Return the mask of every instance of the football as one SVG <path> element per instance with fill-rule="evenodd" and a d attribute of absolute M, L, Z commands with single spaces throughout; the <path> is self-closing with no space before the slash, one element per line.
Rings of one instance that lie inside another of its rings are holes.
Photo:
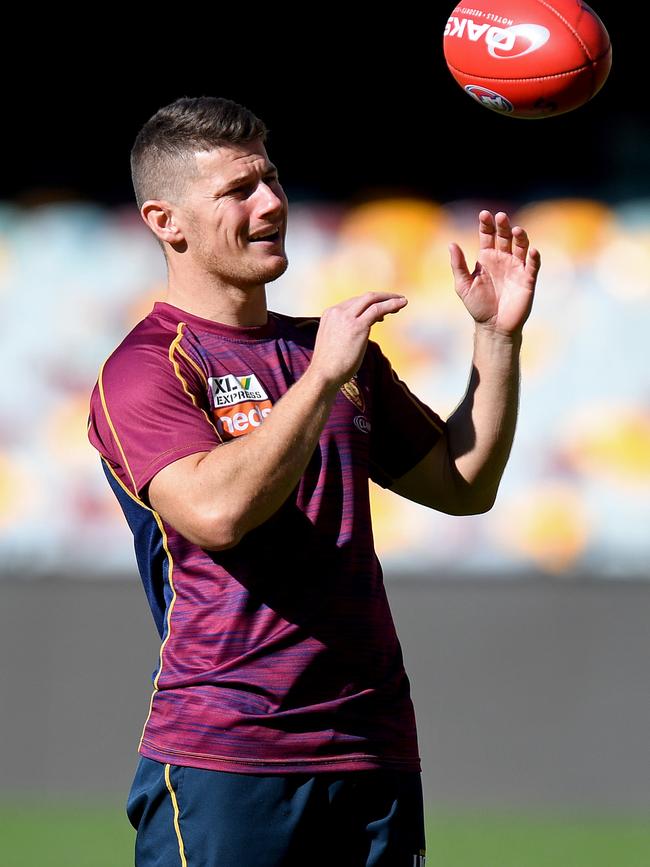
<path fill-rule="evenodd" d="M 484 107 L 511 117 L 536 119 L 563 114 L 582 106 L 600 90 L 608 77 L 611 66 L 612 50 L 608 32 L 597 14 L 582 0 L 475 0 L 471 6 L 461 3 L 454 9 L 446 25 L 443 39 L 444 57 L 451 74 L 466 93 Z"/>

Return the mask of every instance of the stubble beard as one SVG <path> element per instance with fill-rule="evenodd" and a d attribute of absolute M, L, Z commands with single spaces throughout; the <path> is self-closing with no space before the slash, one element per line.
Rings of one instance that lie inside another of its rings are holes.
<path fill-rule="evenodd" d="M 252 289 L 278 279 L 287 269 L 289 265 L 286 255 L 281 258 L 276 256 L 272 262 L 258 262 L 235 259 L 225 262 L 213 253 L 205 263 L 207 271 L 217 277 L 219 281 L 243 289 Z"/>
<path fill-rule="evenodd" d="M 225 262 L 212 254 L 208 259 L 203 261 L 203 266 L 205 270 L 216 278 L 221 283 L 235 286 L 242 289 L 253 288 L 276 280 L 287 270 L 288 262 L 286 256 L 282 258 L 276 257 L 272 263 L 243 262 L 237 259 Z"/>
<path fill-rule="evenodd" d="M 288 267 L 288 260 L 285 252 L 282 257 L 275 256 L 272 261 L 254 261 L 253 257 L 247 257 L 245 250 L 240 257 L 230 257 L 226 259 L 222 256 L 217 255 L 202 233 L 195 241 L 195 256 L 203 271 L 215 277 L 218 282 L 244 289 L 253 288 L 274 281 L 284 274 Z"/>

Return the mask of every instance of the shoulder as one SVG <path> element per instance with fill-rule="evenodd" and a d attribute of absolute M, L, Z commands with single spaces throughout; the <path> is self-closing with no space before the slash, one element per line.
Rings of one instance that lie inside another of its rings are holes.
<path fill-rule="evenodd" d="M 136 365 L 156 363 L 162 358 L 168 356 L 170 347 L 177 335 L 175 331 L 158 320 L 148 316 L 137 324 L 123 339 L 108 357 L 102 366 L 105 373 L 115 373 L 129 369 Z"/>
<path fill-rule="evenodd" d="M 200 387 L 202 378 L 200 369 L 180 346 L 183 335 L 175 324 L 150 315 L 139 322 L 122 340 L 100 367 L 92 399 L 104 403 L 109 398 L 111 405 L 123 406 L 149 399 L 153 400 L 161 397 L 161 392 L 168 393 L 187 390 L 188 386 L 194 391 Z"/>
<path fill-rule="evenodd" d="M 186 327 L 184 322 L 176 322 L 161 316 L 157 316 L 153 311 L 133 327 L 107 358 L 100 369 L 100 377 L 107 383 L 117 382 L 125 385 L 157 376 L 174 373 L 174 369 L 196 366 L 190 363 L 194 360 L 187 355 Z"/>

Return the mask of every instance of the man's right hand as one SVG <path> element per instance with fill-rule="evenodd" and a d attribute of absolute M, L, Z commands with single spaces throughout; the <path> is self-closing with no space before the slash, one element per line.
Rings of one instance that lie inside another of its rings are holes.
<path fill-rule="evenodd" d="M 326 309 L 322 314 L 315 344 L 310 370 L 320 375 L 325 385 L 336 389 L 349 380 L 358 370 L 364 357 L 371 327 L 374 323 L 382 321 L 385 315 L 396 313 L 408 303 L 405 297 L 396 293 L 382 292 L 368 292 L 363 295 L 354 297 Z"/>

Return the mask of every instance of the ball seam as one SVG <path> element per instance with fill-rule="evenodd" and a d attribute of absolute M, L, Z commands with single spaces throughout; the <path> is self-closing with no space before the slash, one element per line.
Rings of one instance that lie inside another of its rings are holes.
<path fill-rule="evenodd" d="M 592 63 L 599 59 L 599 58 L 608 52 L 605 52 L 597 58 L 593 58 L 590 53 L 586 44 L 579 33 L 559 11 L 546 0 L 538 0 L 539 3 L 557 16 L 572 34 L 581 47 L 586 58 Z"/>
<path fill-rule="evenodd" d="M 473 78 L 491 81 L 516 82 L 525 83 L 575 75 L 585 70 L 594 65 L 598 61 L 591 61 L 581 66 L 567 71 L 539 76 L 523 77 L 510 77 L 477 75 L 477 73 L 467 72 L 448 63 L 450 69 L 463 75 Z"/>

